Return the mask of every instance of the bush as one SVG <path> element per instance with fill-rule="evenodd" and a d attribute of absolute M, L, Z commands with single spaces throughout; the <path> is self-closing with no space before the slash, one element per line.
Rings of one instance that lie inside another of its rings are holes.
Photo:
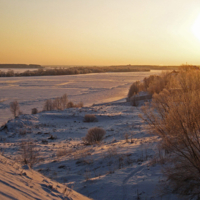
<path fill-rule="evenodd" d="M 138 94 L 139 93 L 141 88 L 141 84 L 140 81 L 137 81 L 133 83 L 130 87 L 128 94 L 128 99 L 129 99 L 134 95 Z"/>
<path fill-rule="evenodd" d="M 36 144 L 32 141 L 24 141 L 20 143 L 20 149 L 19 149 L 22 161 L 22 163 L 27 164 L 31 167 L 36 163 L 38 162 L 38 152 L 36 150 Z"/>
<path fill-rule="evenodd" d="M 89 129 L 87 134 L 86 135 L 83 139 L 83 141 L 84 143 L 89 145 L 92 144 L 98 143 L 102 141 L 106 132 L 104 129 L 98 127 L 94 127 Z"/>
<path fill-rule="evenodd" d="M 19 105 L 17 100 L 16 100 L 10 103 L 10 111 L 13 113 L 14 117 L 18 116 L 19 112 Z"/>
<path fill-rule="evenodd" d="M 189 195 L 189 198 L 200 199 L 200 126 L 200 86 L 200 72 L 196 70 L 195 71 L 187 70 L 181 72 L 175 77 L 180 91 L 175 93 L 165 89 L 158 94 L 154 94 L 151 105 L 149 104 L 142 108 L 143 112 L 142 118 L 147 122 L 152 133 L 161 137 L 161 148 L 170 154 L 169 159 L 169 166 L 164 168 L 164 172 L 167 176 L 173 192 L 176 192 L 182 195 Z"/>
<path fill-rule="evenodd" d="M 162 72 L 160 76 L 153 76 L 154 78 L 150 81 L 148 86 L 147 91 L 151 94 L 157 93 L 157 94 L 161 92 L 163 89 L 168 88 L 168 85 L 171 80 L 171 78 L 173 74 L 174 73 L 166 73 Z"/>
<path fill-rule="evenodd" d="M 37 114 L 38 112 L 37 108 L 33 108 L 32 110 L 32 114 Z"/>
<path fill-rule="evenodd" d="M 75 106 L 73 102 L 71 100 L 69 103 L 68 101 L 67 108 L 73 108 Z"/>
<path fill-rule="evenodd" d="M 83 107 L 83 102 L 80 102 L 74 106 L 78 107 L 76 108 L 80 108 Z"/>
<path fill-rule="evenodd" d="M 84 117 L 84 122 L 97 122 L 98 121 L 95 115 L 93 114 L 86 114 Z"/>

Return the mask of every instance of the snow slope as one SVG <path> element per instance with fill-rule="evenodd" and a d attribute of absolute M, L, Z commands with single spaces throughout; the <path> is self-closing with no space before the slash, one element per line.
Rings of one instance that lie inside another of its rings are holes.
<path fill-rule="evenodd" d="M 88 198 L 57 182 L 53 181 L 37 172 L 31 169 L 26 165 L 22 167 L 22 166 L 15 162 L 0 155 L 0 199 L 3 200 L 53 200 L 51 199 L 58 200 L 90 200 Z"/>

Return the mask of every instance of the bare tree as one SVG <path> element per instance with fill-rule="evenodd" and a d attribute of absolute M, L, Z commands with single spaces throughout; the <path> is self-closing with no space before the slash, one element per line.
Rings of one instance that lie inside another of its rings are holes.
<path fill-rule="evenodd" d="M 17 100 L 16 100 L 10 103 L 10 110 L 14 116 L 14 117 L 18 116 L 19 112 L 19 104 Z"/>
<path fill-rule="evenodd" d="M 20 146 L 19 151 L 21 156 L 22 162 L 22 163 L 27 164 L 31 167 L 36 163 L 38 162 L 38 157 L 39 155 L 37 150 L 36 149 L 36 144 L 32 141 L 22 141 L 20 144 Z"/>

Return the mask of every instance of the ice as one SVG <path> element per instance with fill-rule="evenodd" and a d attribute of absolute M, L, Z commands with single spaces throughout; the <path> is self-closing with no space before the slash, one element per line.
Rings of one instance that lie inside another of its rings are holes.
<path fill-rule="evenodd" d="M 68 99 L 76 103 L 82 101 L 85 106 L 89 106 L 93 104 L 101 103 L 118 100 L 126 97 L 130 86 L 134 81 L 141 80 L 145 77 L 153 74 L 157 74 L 162 71 L 154 71 L 148 72 L 140 72 L 106 73 L 89 74 L 79 75 L 51 76 L 23 77 L 0 77 L 0 125 L 6 122 L 8 119 L 13 117 L 9 109 L 9 105 L 11 101 L 17 100 L 20 105 L 20 110 L 24 113 L 31 113 L 31 108 L 36 108 L 42 111 L 45 100 L 62 96 L 65 92 L 68 96 Z"/>

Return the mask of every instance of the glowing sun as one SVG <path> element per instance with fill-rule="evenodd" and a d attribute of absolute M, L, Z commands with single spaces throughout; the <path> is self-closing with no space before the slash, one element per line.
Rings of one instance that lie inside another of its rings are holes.
<path fill-rule="evenodd" d="M 197 19 L 195 21 L 192 27 L 192 31 L 195 36 L 200 40 L 200 14 Z"/>

